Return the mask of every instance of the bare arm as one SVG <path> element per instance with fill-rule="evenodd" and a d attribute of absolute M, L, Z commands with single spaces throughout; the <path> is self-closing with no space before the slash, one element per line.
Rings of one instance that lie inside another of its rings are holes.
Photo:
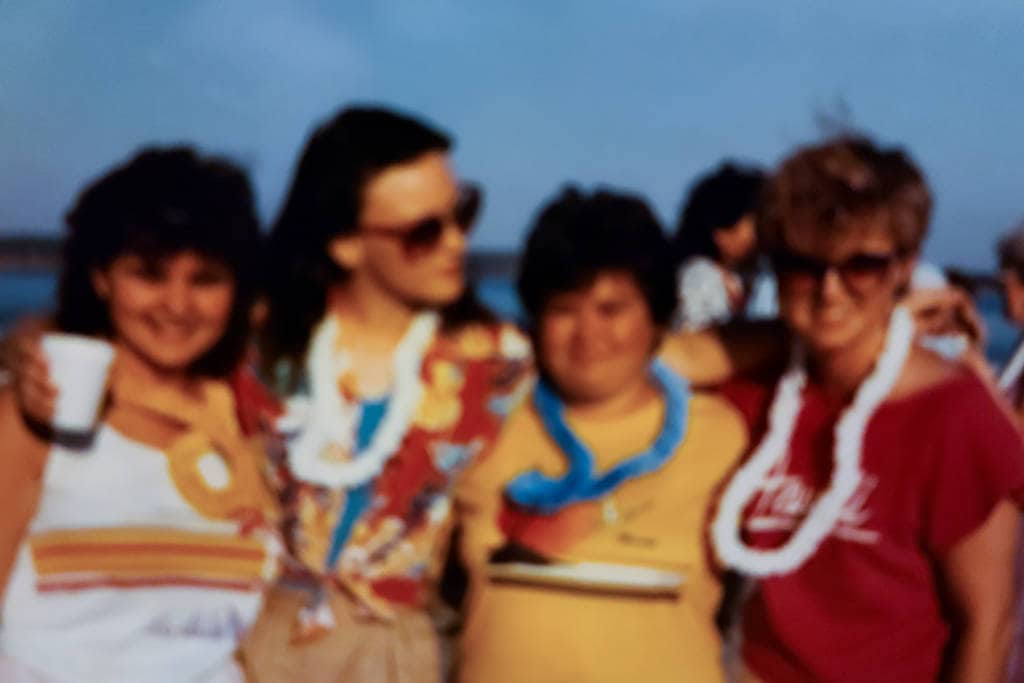
<path fill-rule="evenodd" d="M 34 435 L 26 426 L 10 391 L 2 391 L 0 395 L 0 442 L 3 446 L 0 462 L 3 474 L 0 478 L 0 592 L 6 584 L 16 553 L 26 529 L 34 514 L 40 492 L 48 444 Z"/>
<path fill-rule="evenodd" d="M 781 364 L 788 352 L 790 336 L 784 325 L 778 321 L 745 321 L 732 323 L 695 332 L 670 332 L 664 339 L 659 356 L 667 365 L 695 385 L 704 386 L 719 384 L 739 374 Z"/>
<path fill-rule="evenodd" d="M 461 476 L 457 484 L 455 497 L 458 520 L 462 530 L 460 556 L 466 567 L 475 575 L 487 564 L 490 554 L 504 543 L 505 537 L 498 524 L 498 518 L 502 504 L 502 493 L 510 466 L 515 467 L 515 454 L 502 447 L 508 432 L 507 425 L 492 451 L 476 462 Z"/>
<path fill-rule="evenodd" d="M 47 364 L 41 345 L 42 334 L 47 330 L 48 321 L 40 318 L 26 318 L 19 321 L 9 335 L 0 340 L 0 368 L 7 377 L 10 384 L 13 388 L 17 403 L 23 413 L 39 423 L 46 423 L 53 414 L 56 398 L 56 390 L 50 380 Z"/>
<path fill-rule="evenodd" d="M 928 289 L 912 291 L 901 300 L 900 304 L 909 310 L 914 319 L 919 334 L 934 335 L 964 334 L 975 347 L 984 349 L 987 333 L 984 323 L 970 294 L 964 290 L 957 287 L 947 287 L 940 289 Z"/>
<path fill-rule="evenodd" d="M 1002 679 L 1013 632 L 1015 596 L 1013 576 L 1019 513 L 1012 502 L 1005 500 L 998 504 L 983 525 L 955 545 L 941 562 L 942 570 L 959 618 L 961 627 L 949 680 L 953 683 L 998 683 Z"/>
<path fill-rule="evenodd" d="M 790 345 L 791 335 L 780 320 L 768 321 L 737 321 L 699 331 L 675 331 L 666 335 L 660 350 L 660 359 L 696 386 L 718 385 L 738 374 L 755 372 L 763 368 L 783 366 Z M 989 370 L 982 354 L 978 350 L 984 346 L 984 327 L 969 296 L 960 290 L 949 288 L 942 290 L 918 292 L 901 302 L 910 309 L 920 334 L 948 333 L 947 328 L 967 334 L 974 344 L 974 351 L 963 359 L 984 377 Z"/>

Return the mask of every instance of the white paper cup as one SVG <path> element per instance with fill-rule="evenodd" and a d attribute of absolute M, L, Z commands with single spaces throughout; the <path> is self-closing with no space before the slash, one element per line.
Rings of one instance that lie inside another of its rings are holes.
<path fill-rule="evenodd" d="M 109 369 L 114 356 L 114 349 L 110 343 L 90 337 L 70 334 L 50 333 L 42 337 L 42 348 L 48 362 L 50 380 L 57 389 L 58 393 L 51 425 L 58 432 L 78 434 L 89 432 L 94 428 L 99 408 L 104 397 Z"/>

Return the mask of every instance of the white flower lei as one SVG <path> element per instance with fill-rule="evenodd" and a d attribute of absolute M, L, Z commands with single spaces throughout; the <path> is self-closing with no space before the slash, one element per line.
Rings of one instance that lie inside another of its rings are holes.
<path fill-rule="evenodd" d="M 286 413 L 278 422 L 278 427 L 288 437 L 287 454 L 289 468 L 294 476 L 303 481 L 332 488 L 355 488 L 377 476 L 401 445 L 423 393 L 421 370 L 423 359 L 434 339 L 439 323 L 439 316 L 433 312 L 424 312 L 415 317 L 394 352 L 394 390 L 389 399 L 386 411 L 368 447 L 347 461 L 332 461 L 324 455 L 332 445 L 349 452 L 353 447 L 361 413 L 361 405 L 345 401 L 336 383 L 351 363 L 348 354 L 336 350 L 341 325 L 335 316 L 329 314 L 314 330 L 307 358 L 307 371 L 311 397 L 294 397 L 288 401 Z"/>
<path fill-rule="evenodd" d="M 861 456 L 866 428 L 874 413 L 891 391 L 899 377 L 913 343 L 915 330 L 912 318 L 904 308 L 898 306 L 892 314 L 884 348 L 873 371 L 858 389 L 851 405 L 836 424 L 833 471 L 829 487 L 815 502 L 803 522 L 786 543 L 777 549 L 759 550 L 746 546 L 741 539 L 741 517 L 746 504 L 761 486 L 766 475 L 786 454 L 802 405 L 802 392 L 807 379 L 803 350 L 797 347 L 792 363 L 780 382 L 769 412 L 769 428 L 764 438 L 749 460 L 733 477 L 723 493 L 712 529 L 712 537 L 718 557 L 723 563 L 748 575 L 759 577 L 789 573 L 799 567 L 815 552 L 822 541 L 833 529 L 846 503 L 856 491 L 862 479 Z"/>

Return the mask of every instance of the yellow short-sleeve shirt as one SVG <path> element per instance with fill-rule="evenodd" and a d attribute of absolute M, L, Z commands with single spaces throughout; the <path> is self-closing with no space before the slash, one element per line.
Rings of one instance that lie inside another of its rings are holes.
<path fill-rule="evenodd" d="M 600 501 L 570 505 L 549 525 L 542 523 L 533 529 L 525 544 L 563 560 L 605 562 L 663 569 L 683 575 L 685 584 L 677 596 L 638 596 L 497 582 L 488 579 L 487 557 L 508 540 L 509 526 L 498 521 L 507 510 L 503 501 L 504 486 L 521 473 L 535 468 L 549 475 L 564 474 L 568 461 L 544 429 L 531 401 L 523 405 L 510 417 L 492 453 L 464 475 L 458 495 L 463 531 L 463 555 L 470 569 L 471 587 L 467 622 L 460 646 L 460 680 L 496 683 L 507 681 L 722 681 L 721 645 L 713 619 L 721 597 L 720 583 L 711 563 L 706 531 L 713 497 L 745 448 L 746 430 L 740 415 L 723 399 L 697 392 L 690 400 L 686 436 L 669 461 L 651 473 L 628 480 Z M 623 417 L 593 421 L 568 420 L 579 438 L 591 449 L 599 473 L 648 447 L 658 435 L 664 420 L 664 403 L 658 399 Z"/>

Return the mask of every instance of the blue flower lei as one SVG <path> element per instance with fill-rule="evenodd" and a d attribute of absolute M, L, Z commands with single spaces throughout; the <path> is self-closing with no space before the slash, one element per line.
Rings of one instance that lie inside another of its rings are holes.
<path fill-rule="evenodd" d="M 507 497 L 514 503 L 542 514 L 552 514 L 573 503 L 601 499 L 627 480 L 655 471 L 669 460 L 685 436 L 689 407 L 690 391 L 687 383 L 661 362 L 655 361 L 649 371 L 665 398 L 665 417 L 662 429 L 650 448 L 618 463 L 602 474 L 595 474 L 594 458 L 587 446 L 582 443 L 565 421 L 563 403 L 550 385 L 540 379 L 534 393 L 534 404 L 546 430 L 569 460 L 568 472 L 560 477 L 550 477 L 537 470 L 525 472 L 510 482 L 505 489 Z"/>

